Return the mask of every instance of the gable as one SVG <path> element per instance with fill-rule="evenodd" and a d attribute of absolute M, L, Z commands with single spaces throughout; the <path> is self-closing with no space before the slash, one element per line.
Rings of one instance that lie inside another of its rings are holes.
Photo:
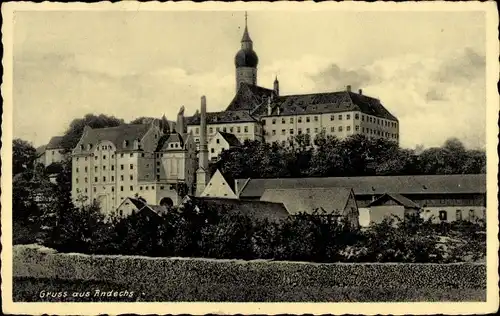
<path fill-rule="evenodd" d="M 214 197 L 229 198 L 236 199 L 237 197 L 235 193 L 232 188 L 232 185 L 227 181 L 219 170 L 217 170 L 212 177 L 209 182 L 206 186 L 205 189 L 201 195 L 203 197 Z"/>

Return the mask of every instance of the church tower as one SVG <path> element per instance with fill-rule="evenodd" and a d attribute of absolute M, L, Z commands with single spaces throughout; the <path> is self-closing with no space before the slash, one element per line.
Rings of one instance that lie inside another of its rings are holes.
<path fill-rule="evenodd" d="M 238 52 L 235 57 L 236 75 L 236 93 L 242 83 L 246 83 L 252 85 L 257 85 L 257 73 L 258 57 L 253 48 L 253 43 L 249 35 L 247 24 L 247 14 L 245 11 L 245 27 L 243 35 L 241 42 L 241 48 Z"/>

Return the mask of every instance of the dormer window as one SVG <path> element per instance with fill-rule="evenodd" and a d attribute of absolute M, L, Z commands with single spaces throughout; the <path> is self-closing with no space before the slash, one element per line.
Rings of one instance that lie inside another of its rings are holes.
<path fill-rule="evenodd" d="M 123 143 L 123 148 L 127 148 L 129 145 L 129 141 L 128 140 L 124 140 Z"/>
<path fill-rule="evenodd" d="M 88 150 L 91 150 L 92 148 L 92 144 L 88 144 Z"/>
<path fill-rule="evenodd" d="M 84 149 L 84 145 L 82 143 L 80 146 L 81 151 L 82 150 Z"/>

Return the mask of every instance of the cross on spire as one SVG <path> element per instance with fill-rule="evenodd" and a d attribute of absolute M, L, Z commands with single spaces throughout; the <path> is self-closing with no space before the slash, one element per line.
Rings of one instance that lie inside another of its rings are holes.
<path fill-rule="evenodd" d="M 248 16 L 247 11 L 245 11 L 245 27 L 247 27 L 247 18 Z"/>

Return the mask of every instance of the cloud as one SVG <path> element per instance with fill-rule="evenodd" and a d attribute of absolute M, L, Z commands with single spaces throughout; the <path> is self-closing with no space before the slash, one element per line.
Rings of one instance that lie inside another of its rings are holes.
<path fill-rule="evenodd" d="M 311 76 L 311 79 L 315 81 L 319 89 L 323 90 L 326 89 L 338 89 L 348 84 L 355 87 L 361 87 L 371 83 L 375 80 L 375 76 L 364 69 L 349 69 L 341 68 L 338 64 L 332 63 L 324 69 L 318 73 Z"/>

